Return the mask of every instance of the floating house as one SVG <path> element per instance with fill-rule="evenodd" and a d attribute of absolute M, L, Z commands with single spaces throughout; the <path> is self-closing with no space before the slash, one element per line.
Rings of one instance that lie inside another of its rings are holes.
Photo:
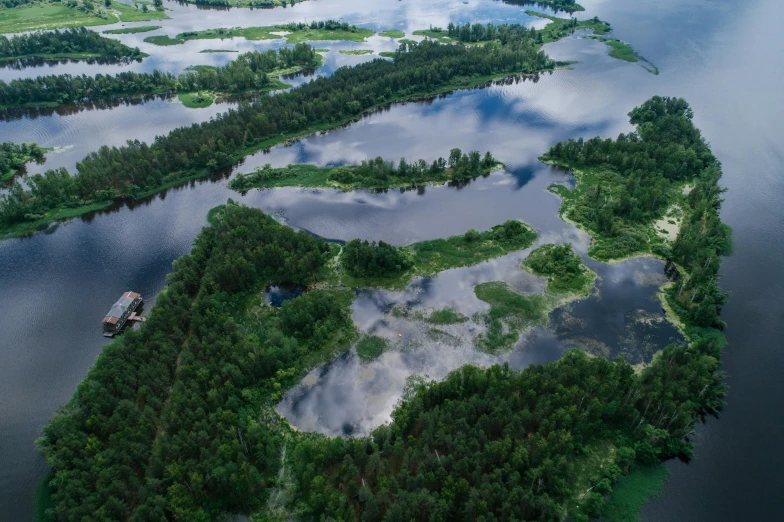
<path fill-rule="evenodd" d="M 124 293 L 116 303 L 111 308 L 103 320 L 103 326 L 104 336 L 110 337 L 119 332 L 128 320 L 143 320 L 134 313 L 142 301 L 142 296 L 137 293 L 128 291 Z"/>

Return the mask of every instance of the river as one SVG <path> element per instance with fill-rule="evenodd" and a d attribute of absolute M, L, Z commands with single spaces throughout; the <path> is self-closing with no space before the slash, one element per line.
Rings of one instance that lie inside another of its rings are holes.
<path fill-rule="evenodd" d="M 771 520 L 779 518 L 784 502 L 779 495 L 784 456 L 780 448 L 784 406 L 782 339 L 784 335 L 784 282 L 779 265 L 784 253 L 781 237 L 784 224 L 784 102 L 780 96 L 783 14 L 773 0 L 753 0 L 741 3 L 724 0 L 581 0 L 587 10 L 578 17 L 597 16 L 612 23 L 615 37 L 627 41 L 661 70 L 658 77 L 635 65 L 608 58 L 603 44 L 574 37 L 545 48 L 554 59 L 580 61 L 573 69 L 443 97 L 429 102 L 396 105 L 350 126 L 250 157 L 237 170 L 302 161 L 324 164 L 354 162 L 368 157 L 433 159 L 453 147 L 491 151 L 508 169 L 463 187 L 429 187 L 423 191 L 348 194 L 292 189 L 253 191 L 242 197 L 226 188 L 226 177 L 196 182 L 136 204 L 78 219 L 33 237 L 0 241 L 0 520 L 30 520 L 36 485 L 48 470 L 33 443 L 56 409 L 67 402 L 105 342 L 98 321 L 123 290 L 140 291 L 152 305 L 174 260 L 186 252 L 205 221 L 207 210 L 231 197 L 270 213 L 290 224 L 331 239 L 372 238 L 402 244 L 489 227 L 510 218 L 521 218 L 554 239 L 581 242 L 580 234 L 557 218 L 557 199 L 545 190 L 550 183 L 565 181 L 563 174 L 538 163 L 535 158 L 551 144 L 568 137 L 614 136 L 630 129 L 625 113 L 654 94 L 685 97 L 695 111 L 695 120 L 724 166 L 723 184 L 729 188 L 721 217 L 734 229 L 735 251 L 722 265 L 722 287 L 732 293 L 722 314 L 729 343 L 723 358 L 730 390 L 723 415 L 697 427 L 695 457 L 690 463 L 668 462 L 671 475 L 662 494 L 643 509 L 642 520 Z M 492 0 L 371 1 L 311 0 L 282 10 L 216 10 L 166 3 L 172 10 L 161 31 L 118 37 L 152 55 L 143 62 L 104 68 L 78 63 L 19 70 L 0 69 L 1 80 L 33 74 L 161 68 L 177 72 L 194 63 L 223 63 L 230 55 L 200 54 L 201 48 L 267 49 L 279 42 L 196 41 L 169 48 L 138 43 L 146 36 L 213 27 L 246 26 L 336 18 L 365 27 L 411 30 L 468 21 L 530 21 L 520 6 Z M 17 141 L 33 140 L 63 149 L 29 171 L 61 166 L 71 168 L 88 152 L 104 144 L 119 145 L 127 139 L 149 140 L 175 127 L 209 119 L 228 105 L 188 110 L 174 100 L 157 100 L 139 104 L 0 122 L 0 137 Z M 533 332 L 540 350 L 517 350 L 506 356 L 520 366 L 557 357 L 564 334 L 555 315 L 553 329 Z M 458 275 L 447 273 L 427 284 L 449 291 L 461 282 L 512 277 L 503 258 Z M 407 296 L 362 294 L 353 305 L 359 327 L 371 329 L 377 317 L 372 311 Z M 398 367 L 419 367 L 436 375 L 449 369 L 428 368 L 431 357 L 391 360 L 372 370 L 397 375 Z M 345 56 L 333 49 L 319 75 L 373 56 Z M 316 43 L 316 47 L 389 49 L 395 43 L 377 36 L 366 44 Z M 602 299 L 617 315 L 640 304 Z M 609 324 L 593 327 L 608 335 L 603 344 L 620 343 Z M 571 312 L 596 322 L 600 311 L 575 308 Z M 660 274 L 661 267 L 650 261 L 643 274 Z M 384 421 L 364 414 L 365 427 Z M 332 363 L 349 366 L 350 352 Z M 360 426 L 353 418 L 335 427 Z M 429 293 L 415 295 L 428 307 Z"/>

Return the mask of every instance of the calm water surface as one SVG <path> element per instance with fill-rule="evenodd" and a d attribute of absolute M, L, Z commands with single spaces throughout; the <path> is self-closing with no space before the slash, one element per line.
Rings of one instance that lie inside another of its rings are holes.
<path fill-rule="evenodd" d="M 777 520 L 784 505 L 780 492 L 784 455 L 780 449 L 784 407 L 782 338 L 784 319 L 781 230 L 784 223 L 784 157 L 780 58 L 784 53 L 780 29 L 784 20 L 779 5 L 770 0 L 742 2 L 695 0 L 581 0 L 587 10 L 580 17 L 598 16 L 613 23 L 615 37 L 628 41 L 662 71 L 659 76 L 607 57 L 603 44 L 574 37 L 546 47 L 552 58 L 580 60 L 573 70 L 543 75 L 538 79 L 454 94 L 428 103 L 397 105 L 345 128 L 248 158 L 236 170 L 301 161 L 332 165 L 377 156 L 433 159 L 453 148 L 488 150 L 507 164 L 507 170 L 461 188 L 441 187 L 381 194 L 286 189 L 237 195 L 225 188 L 226 178 L 197 182 L 139 204 L 74 221 L 33 237 L 0 242 L 0 520 L 30 520 L 34 491 L 46 468 L 33 443 L 57 407 L 67 402 L 104 344 L 98 321 L 120 293 L 133 288 L 154 302 L 174 259 L 187 252 L 209 209 L 231 197 L 273 214 L 292 225 L 332 239 L 371 238 L 402 244 L 489 227 L 510 218 L 522 219 L 542 232 L 543 240 L 584 242 L 579 233 L 557 218 L 558 200 L 545 190 L 549 184 L 565 177 L 535 160 L 549 145 L 567 137 L 613 136 L 630 128 L 624 113 L 653 94 L 684 96 L 694 108 L 696 122 L 725 166 L 723 182 L 729 189 L 722 216 L 735 230 L 735 254 L 724 261 L 722 285 L 733 294 L 723 312 L 730 344 L 723 357 L 730 390 L 723 416 L 697 428 L 695 460 L 688 464 L 670 462 L 671 477 L 662 495 L 644 508 L 643 520 Z M 287 9 L 219 11 L 167 3 L 172 10 L 161 31 L 118 37 L 152 55 L 141 63 L 101 68 L 82 63 L 22 70 L 0 69 L 3 80 L 34 74 L 161 69 L 178 72 L 191 63 L 222 63 L 232 56 L 197 53 L 202 48 L 266 49 L 280 42 L 198 41 L 175 47 L 158 48 L 139 43 L 145 36 L 208 28 L 338 18 L 364 27 L 414 29 L 462 21 L 528 21 L 522 6 L 487 0 L 387 1 L 312 0 Z M 408 375 L 423 372 L 437 378 L 461 361 L 494 362 L 470 349 L 463 337 L 474 333 L 455 330 L 436 342 L 453 356 L 438 366 L 426 343 L 388 352 L 376 363 L 360 369 L 351 351 L 313 373 L 302 385 L 302 397 L 287 404 L 321 432 L 362 431 L 383 421 Z M 592 339 L 597 350 L 639 349 L 629 355 L 648 356 L 651 348 L 675 338 L 648 315 L 658 313 L 650 280 L 662 274 L 655 261 L 635 260 L 627 274 L 604 274 L 596 301 L 583 301 L 553 313 L 550 328 L 532 330 L 506 358 L 517 367 L 557 358 L 566 346 Z M 140 104 L 0 122 L 1 137 L 65 148 L 31 170 L 72 165 L 102 144 L 119 145 L 127 139 L 149 140 L 178 126 L 208 119 L 228 106 L 192 110 L 165 99 Z M 402 293 L 361 294 L 353 306 L 358 327 L 386 335 L 403 326 L 385 318 L 388 306 L 402 300 L 416 308 L 447 302 L 481 307 L 470 298 L 470 281 L 508 279 L 523 291 L 537 286 L 514 270 L 515 255 L 419 282 Z M 319 422 L 318 413 L 343 400 L 352 415 L 330 426 Z M 322 74 L 363 59 L 330 52 Z M 394 48 L 394 41 L 380 38 L 366 44 L 328 43 L 322 47 Z M 356 389 L 376 379 L 381 382 L 364 403 L 356 401 Z M 427 333 L 410 324 L 411 340 Z"/>

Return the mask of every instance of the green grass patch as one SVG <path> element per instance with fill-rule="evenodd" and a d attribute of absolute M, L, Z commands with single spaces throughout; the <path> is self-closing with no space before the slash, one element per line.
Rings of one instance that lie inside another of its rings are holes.
<path fill-rule="evenodd" d="M 534 274 L 548 278 L 547 291 L 554 293 L 572 293 L 585 296 L 590 293 L 596 275 L 585 266 L 578 255 L 574 253 L 570 244 L 559 246 L 551 244 L 547 244 L 539 247 L 530 253 L 524 261 L 522 266 Z"/>
<path fill-rule="evenodd" d="M 620 477 L 613 486 L 613 490 L 602 514 L 604 520 L 615 522 L 636 522 L 639 518 L 640 511 L 650 498 L 658 496 L 669 475 L 667 467 L 663 464 L 647 466 L 635 464 L 627 475 Z"/>
<path fill-rule="evenodd" d="M 100 11 L 87 13 L 65 5 L 50 3 L 33 3 L 10 8 L 0 9 L 0 33 L 11 33 L 41 30 L 48 30 L 71 27 L 104 25 L 116 23 L 118 19 L 113 14 Z"/>
<path fill-rule="evenodd" d="M 143 26 L 133 27 L 118 29 L 107 30 L 103 31 L 103 34 L 131 34 L 147 32 L 153 31 L 161 28 L 161 26 L 155 25 L 149 25 L 147 26 Z"/>
<path fill-rule="evenodd" d="M 378 33 L 380 36 L 392 38 L 403 38 L 406 34 L 404 31 L 400 30 L 385 30 Z"/>
<path fill-rule="evenodd" d="M 377 336 L 367 336 L 360 339 L 356 346 L 356 351 L 362 362 L 369 362 L 379 357 L 385 350 L 388 344 L 387 340 Z"/>
<path fill-rule="evenodd" d="M 445 308 L 432 311 L 425 319 L 425 321 L 431 324 L 442 325 L 458 324 L 459 323 L 465 322 L 469 319 L 461 314 L 450 308 Z"/>
<path fill-rule="evenodd" d="M 348 55 L 362 55 L 373 54 L 374 51 L 369 49 L 360 49 L 356 50 L 339 50 L 340 55 L 341 54 Z"/>
<path fill-rule="evenodd" d="M 384 51 L 378 53 L 380 57 L 389 58 L 395 58 L 396 54 L 396 52 Z"/>
<path fill-rule="evenodd" d="M 457 41 L 450 37 L 449 37 L 445 30 L 429 29 L 427 30 L 416 30 L 411 34 L 418 36 L 423 36 L 442 43 L 452 43 Z"/>
<path fill-rule="evenodd" d="M 215 97 L 211 92 L 198 92 L 196 93 L 179 93 L 178 98 L 186 107 L 193 108 L 203 108 L 212 105 Z"/>
<path fill-rule="evenodd" d="M 235 53 L 239 52 L 238 50 L 218 49 L 205 49 L 198 52 L 203 53 Z"/>
<path fill-rule="evenodd" d="M 119 15 L 120 21 L 125 22 L 148 21 L 167 19 L 169 18 L 164 12 L 148 8 L 145 12 L 144 7 L 138 8 L 132 5 L 122 3 L 115 0 L 107 10 L 116 11 Z"/>
<path fill-rule="evenodd" d="M 239 37 L 251 40 L 269 40 L 285 38 L 286 43 L 292 44 L 311 41 L 349 41 L 364 42 L 369 37 L 376 33 L 372 30 L 360 28 L 354 30 L 328 29 L 305 29 L 292 31 L 285 25 L 239 28 L 222 28 L 183 32 L 177 35 L 178 39 L 186 40 L 205 39 L 228 39 Z"/>
<path fill-rule="evenodd" d="M 191 65 L 185 68 L 185 70 L 198 72 L 205 72 L 209 70 L 213 70 L 218 68 L 216 66 L 208 65 Z"/>
<path fill-rule="evenodd" d="M 184 44 L 185 40 L 178 38 L 172 38 L 167 35 L 157 35 L 148 37 L 143 40 L 144 42 L 149 43 L 160 46 L 168 46 Z"/>
<path fill-rule="evenodd" d="M 491 308 L 484 316 L 484 320 L 487 330 L 476 338 L 475 343 L 478 349 L 492 353 L 505 349 L 511 348 L 518 339 L 520 331 L 535 325 L 543 325 L 547 323 L 548 313 L 551 307 L 542 295 L 524 296 L 510 290 L 505 282 L 488 282 L 476 286 L 474 290 L 477 298 L 488 303 Z"/>
<path fill-rule="evenodd" d="M 410 39 L 407 39 L 403 38 L 405 39 L 401 39 L 397 42 L 400 44 L 417 44 L 418 42 L 414 40 Z"/>

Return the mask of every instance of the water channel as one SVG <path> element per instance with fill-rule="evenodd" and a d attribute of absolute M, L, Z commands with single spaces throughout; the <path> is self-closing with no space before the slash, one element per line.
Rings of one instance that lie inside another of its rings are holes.
<path fill-rule="evenodd" d="M 569 182 L 566 176 L 535 159 L 551 144 L 569 137 L 611 136 L 630 130 L 625 112 L 654 94 L 684 96 L 696 112 L 695 121 L 724 165 L 723 184 L 729 188 L 721 217 L 735 230 L 735 253 L 722 264 L 722 286 L 733 293 L 723 312 L 729 343 L 723 359 L 730 390 L 722 417 L 697 427 L 695 458 L 690 463 L 668 462 L 671 476 L 661 496 L 646 505 L 642 520 L 767 520 L 776 518 L 784 504 L 779 493 L 784 456 L 779 447 L 784 405 L 782 339 L 784 335 L 784 280 L 779 267 L 784 251 L 781 235 L 784 224 L 784 102 L 780 98 L 783 14 L 772 0 L 743 2 L 695 0 L 582 0 L 585 17 L 597 16 L 612 23 L 615 37 L 629 42 L 660 69 L 660 76 L 607 56 L 603 43 L 573 37 L 545 48 L 554 59 L 578 61 L 574 69 L 453 94 L 427 102 L 396 105 L 344 128 L 246 158 L 235 170 L 244 172 L 266 163 L 340 164 L 378 156 L 434 159 L 452 149 L 492 151 L 508 168 L 463 187 L 429 187 L 424 190 L 344 193 L 294 189 L 252 191 L 243 197 L 227 189 L 225 176 L 198 181 L 141 202 L 72 221 L 31 237 L 0 241 L 0 520 L 30 520 L 36 485 L 48 470 L 33 443 L 56 409 L 67 402 L 106 341 L 100 334 L 100 318 L 122 291 L 142 292 L 151 306 L 174 260 L 188 251 L 210 208 L 230 197 L 275 215 L 289 224 L 331 239 L 368 238 L 402 244 L 486 228 L 511 218 L 522 219 L 540 232 L 541 241 L 571 241 L 583 252 L 587 238 L 557 217 L 558 199 L 545 189 L 552 182 Z M 466 361 L 484 364 L 505 360 L 517 367 L 556 359 L 565 348 L 578 345 L 612 357 L 618 353 L 644 361 L 655 347 L 678 339 L 677 333 L 661 320 L 654 293 L 664 274 L 660 262 L 643 258 L 616 265 L 589 264 L 601 276 L 591 298 L 552 312 L 550 326 L 527 332 L 511 352 L 491 357 L 471 349 L 472 323 L 451 327 L 436 342 L 418 322 L 394 319 L 388 311 L 401 304 L 415 310 L 453 305 L 468 315 L 484 306 L 470 291 L 479 281 L 504 280 L 520 291 L 536 291 L 542 284 L 517 268 L 522 251 L 474 267 L 445 272 L 436 278 L 416 281 L 403 292 L 361 292 L 354 303 L 354 319 L 361 330 L 395 339 L 400 332 L 400 345 L 369 365 L 361 366 L 351 351 L 315 371 L 278 406 L 303 428 L 334 434 L 363 433 L 385 421 L 411 374 L 439 378 Z M 154 47 L 140 41 L 146 36 L 214 27 L 254 26 L 335 18 L 369 28 L 411 30 L 466 21 L 532 23 L 523 6 L 492 0 L 372 1 L 312 0 L 285 9 L 215 10 L 166 2 L 171 17 L 158 32 L 118 36 L 152 55 L 142 62 L 114 67 L 72 63 L 19 70 L 0 68 L 0 80 L 47 73 L 94 73 L 158 68 L 178 72 L 195 63 L 222 63 L 232 56 L 197 53 L 202 48 L 267 49 L 281 42 L 196 41 L 173 47 Z M 78 108 L 58 114 L 0 120 L 0 137 L 60 148 L 30 172 L 59 166 L 70 167 L 100 145 L 121 145 L 127 139 L 151 140 L 175 127 L 210 119 L 230 105 L 189 110 L 174 100 L 159 99 L 107 108 Z M 340 55 L 336 48 L 394 49 L 393 41 L 376 36 L 365 44 L 318 42 L 315 46 L 334 48 L 317 74 L 329 74 L 337 67 L 374 57 Z M 346 413 L 326 421 L 321 412 L 338 410 Z"/>

